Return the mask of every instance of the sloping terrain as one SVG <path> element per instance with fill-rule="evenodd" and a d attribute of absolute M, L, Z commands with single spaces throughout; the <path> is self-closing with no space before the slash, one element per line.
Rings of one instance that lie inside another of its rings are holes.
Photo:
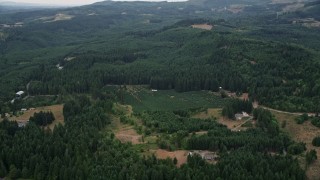
<path fill-rule="evenodd" d="M 227 0 L 193 0 L 186 2 L 173 3 L 165 2 L 120 2 L 106 1 L 79 7 L 0 13 L 0 111 L 2 116 L 16 113 L 25 107 L 44 107 L 28 111 L 18 118 L 25 121 L 36 111 L 49 108 L 65 124 L 50 131 L 31 123 L 23 129 L 13 122 L 6 121 L 0 122 L 0 178 L 20 179 L 177 179 L 295 179 L 318 178 L 318 159 L 304 172 L 305 157 L 304 142 L 310 151 L 311 136 L 318 135 L 318 131 L 307 124 L 297 127 L 291 122 L 282 130 L 278 125 L 291 117 L 273 116 L 268 110 L 260 109 L 254 112 L 256 125 L 250 119 L 235 121 L 222 118 L 217 108 L 221 108 L 233 98 L 249 99 L 282 112 L 320 112 L 320 84 L 319 1 Z M 205 158 L 197 155 L 188 157 L 188 150 L 215 152 L 214 163 L 206 163 Z M 236 106 L 229 105 L 227 109 L 231 120 L 242 104 L 251 105 L 251 101 L 235 102 Z M 24 91 L 27 97 L 17 97 L 17 91 Z M 49 104 L 65 104 L 57 106 L 46 107 Z M 46 97 L 42 102 L 38 102 L 38 97 Z M 177 163 L 166 157 L 177 158 Z"/>

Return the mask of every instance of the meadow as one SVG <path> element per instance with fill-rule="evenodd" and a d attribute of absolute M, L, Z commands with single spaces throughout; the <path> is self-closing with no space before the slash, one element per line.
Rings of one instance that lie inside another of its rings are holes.
<path fill-rule="evenodd" d="M 180 93 L 173 90 L 159 90 L 154 92 L 150 89 L 138 87 L 134 87 L 126 91 L 124 98 L 124 103 L 132 106 L 134 112 L 140 112 L 149 110 L 150 111 L 167 111 L 197 109 L 217 108 L 221 108 L 228 100 L 220 97 L 215 93 L 208 91 L 196 91 L 186 92 Z"/>

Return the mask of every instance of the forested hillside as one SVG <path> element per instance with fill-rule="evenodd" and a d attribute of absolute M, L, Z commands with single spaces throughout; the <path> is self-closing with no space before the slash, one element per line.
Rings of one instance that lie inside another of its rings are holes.
<path fill-rule="evenodd" d="M 1 33 L 2 40 L 1 45 L 2 59 L 1 82 L 6 86 L 1 86 L 2 92 L 1 98 L 4 103 L 14 92 L 20 89 L 26 89 L 26 84 L 30 83 L 29 93 L 36 95 L 42 94 L 77 93 L 86 93 L 103 87 L 109 84 L 149 84 L 151 88 L 160 89 L 174 89 L 179 92 L 198 90 L 207 90 L 218 91 L 218 87 L 237 92 L 249 92 L 250 96 L 261 103 L 275 108 L 290 111 L 320 111 L 316 104 L 319 99 L 319 65 L 318 42 L 314 41 L 319 35 L 319 28 L 289 23 L 302 13 L 308 12 L 310 17 L 317 21 L 317 16 L 313 16 L 310 6 L 314 8 L 319 4 L 306 4 L 306 9 L 276 18 L 275 12 L 271 10 L 257 16 L 259 22 L 254 18 L 260 8 L 272 5 L 264 4 L 257 4 L 250 8 L 242 8 L 243 13 L 233 14 L 229 11 L 208 10 L 207 6 L 203 7 L 201 3 L 197 6 L 186 3 L 135 3 L 106 2 L 99 4 L 70 9 L 40 11 L 1 15 L 1 23 L 6 24 L 25 23 L 12 28 L 2 28 Z M 206 23 L 212 25 L 213 29 L 208 31 L 191 28 L 191 25 Z"/>
<path fill-rule="evenodd" d="M 237 178 L 242 179 L 267 179 L 271 177 L 282 179 L 294 178 L 299 179 L 304 179 L 304 173 L 300 168 L 297 161 L 290 156 L 279 155 L 273 156 L 265 152 L 271 151 L 280 152 L 293 143 L 284 135 L 278 135 L 269 141 L 265 141 L 262 137 L 266 136 L 271 138 L 275 135 L 265 133 L 259 130 L 241 134 L 231 133 L 223 127 L 214 123 L 209 128 L 208 136 L 192 137 L 188 142 L 188 147 L 195 149 L 220 149 L 222 154 L 220 161 L 217 165 L 210 165 L 198 156 L 189 156 L 188 163 L 177 169 L 172 160 L 158 160 L 154 157 L 142 157 L 128 144 L 122 144 L 114 138 L 114 133 L 102 133 L 104 128 L 109 126 L 111 119 L 104 114 L 111 111 L 112 105 L 110 101 L 99 101 L 92 103 L 85 97 L 78 97 L 65 103 L 64 109 L 65 121 L 65 126 L 57 126 L 53 131 L 41 129 L 33 123 L 24 128 L 18 128 L 17 123 L 6 120 L 0 123 L 1 152 L 0 157 L 0 177 L 6 176 L 13 179 L 19 178 L 32 179 L 130 179 L 210 179 L 214 178 L 229 179 Z M 226 139 L 219 139 L 220 143 L 213 141 L 208 148 L 206 144 L 196 141 L 207 141 L 210 137 L 216 139 L 218 134 L 226 134 Z M 261 137 L 251 142 L 247 137 L 253 138 L 261 133 Z M 229 155 L 222 155 L 231 148 L 233 149 Z M 190 123 L 189 127 L 195 126 Z"/>
<path fill-rule="evenodd" d="M 305 171 L 314 163 L 317 167 L 317 152 L 303 142 L 295 142 L 285 130 L 285 121 L 276 118 L 270 108 L 293 115 L 307 113 L 311 116 L 317 116 L 320 111 L 320 30 L 319 1 L 237 0 L 191 0 L 187 2 L 120 2 L 106 1 L 79 7 L 37 9 L 25 11 L 0 8 L 0 169 L 0 178 L 22 179 L 307 179 Z M 150 150 L 215 152 L 219 157 L 212 162 L 198 155 L 185 154 L 186 162 L 178 165 L 176 159 L 159 160 Z M 63 105 L 63 124 L 55 125 L 55 115 L 50 111 L 36 111 L 24 120 L 21 115 L 29 113 L 41 106 L 49 106 L 55 104 Z M 141 139 L 135 143 L 125 143 L 118 137 L 117 130 L 131 132 L 130 136 Z M 227 126 L 225 122 L 236 122 L 235 114 L 247 114 L 242 124 Z M 317 125 L 319 118 L 312 117 L 312 124 Z M 131 107 L 122 111 L 123 106 Z M 15 94 L 23 90 L 23 95 Z"/>

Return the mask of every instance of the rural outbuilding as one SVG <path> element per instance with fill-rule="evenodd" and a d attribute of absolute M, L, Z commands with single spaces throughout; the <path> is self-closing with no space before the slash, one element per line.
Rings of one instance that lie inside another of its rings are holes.
<path fill-rule="evenodd" d="M 23 91 L 18 91 L 16 94 L 16 98 L 21 98 L 25 92 Z"/>

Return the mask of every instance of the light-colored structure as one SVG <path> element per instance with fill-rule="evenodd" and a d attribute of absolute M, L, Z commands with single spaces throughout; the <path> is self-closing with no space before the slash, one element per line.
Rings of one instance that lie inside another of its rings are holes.
<path fill-rule="evenodd" d="M 17 96 L 21 97 L 25 92 L 23 91 L 19 91 L 16 93 L 16 97 Z"/>

